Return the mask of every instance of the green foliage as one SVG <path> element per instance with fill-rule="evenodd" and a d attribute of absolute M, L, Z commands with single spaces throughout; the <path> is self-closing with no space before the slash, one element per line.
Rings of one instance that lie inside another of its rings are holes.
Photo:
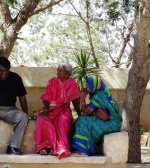
<path fill-rule="evenodd" d="M 72 9 L 67 1 L 63 1 L 61 4 L 54 6 L 52 11 L 47 10 L 44 12 L 42 12 L 38 15 L 34 15 L 30 18 L 26 24 L 27 29 L 22 29 L 19 33 L 19 37 L 17 41 L 13 50 L 10 56 L 10 59 L 13 66 L 20 64 L 25 64 L 28 66 L 54 66 L 63 61 L 67 62 L 68 61 L 73 64 L 74 64 L 73 60 L 71 56 L 74 49 L 79 50 L 83 50 L 91 53 L 91 50 L 87 35 L 85 23 L 77 16 L 76 12 Z M 103 20 L 106 19 L 103 14 L 104 8 L 107 5 L 102 4 L 97 1 L 93 1 L 90 5 L 89 12 L 90 29 L 92 38 L 93 45 L 95 52 L 97 58 L 101 64 L 100 66 L 103 67 L 109 64 L 110 60 L 110 55 L 113 57 L 118 50 L 119 45 L 121 40 L 120 34 L 116 31 L 115 32 L 115 27 L 111 27 L 110 24 L 106 26 L 108 20 Z M 79 12 L 83 14 L 84 19 L 86 15 L 85 5 L 85 1 L 79 1 L 73 0 L 78 4 L 79 2 Z M 19 4 L 15 7 L 15 14 L 13 18 L 17 15 L 17 11 L 20 11 L 21 4 L 20 6 L 21 1 L 16 0 Z M 39 3 L 38 8 L 42 7 L 45 2 L 47 1 L 43 0 Z M 116 38 L 116 33 L 119 34 Z M 95 9 L 94 3 L 97 7 Z M 109 44 L 106 42 L 109 41 Z M 110 2 L 110 0 L 107 1 Z"/>
<path fill-rule="evenodd" d="M 121 15 L 132 13 L 132 12 L 137 10 L 138 3 L 136 2 L 138 1 L 124 1 L 124 3 L 122 3 L 122 2 L 118 0 L 114 1 L 104 0 L 106 4 L 107 14 L 109 22 L 110 21 L 117 21 L 121 19 Z"/>
<path fill-rule="evenodd" d="M 88 53 L 84 51 L 81 50 L 80 54 L 79 52 L 74 52 L 75 60 L 74 60 L 77 66 L 74 68 L 73 69 L 73 78 L 77 80 L 77 82 L 81 90 L 86 86 L 86 77 L 90 75 L 99 75 L 101 73 L 101 69 L 94 67 L 95 65 L 94 59 L 90 59 L 90 53 Z"/>
<path fill-rule="evenodd" d="M 138 8 L 138 1 L 133 1 L 135 0 L 131 1 L 126 0 L 123 5 L 123 8 L 122 8 L 125 12 L 127 15 L 129 12 L 136 11 Z"/>
<path fill-rule="evenodd" d="M 36 114 L 35 116 L 36 111 L 32 111 L 34 112 L 29 116 L 29 120 L 36 120 Z"/>
<path fill-rule="evenodd" d="M 139 126 L 140 132 L 141 136 L 144 132 L 144 129 L 142 125 Z"/>
<path fill-rule="evenodd" d="M 107 3 L 106 6 L 108 10 L 107 13 L 108 17 L 111 22 L 111 20 L 114 21 L 119 20 L 120 13 L 118 9 L 117 10 L 119 3 L 118 1 L 115 1 L 111 3 Z"/>

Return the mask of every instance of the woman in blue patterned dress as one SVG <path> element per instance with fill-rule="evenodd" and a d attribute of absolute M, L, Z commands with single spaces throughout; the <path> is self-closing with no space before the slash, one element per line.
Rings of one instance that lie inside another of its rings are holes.
<path fill-rule="evenodd" d="M 83 115 L 77 118 L 75 131 L 72 142 L 72 146 L 79 152 L 83 153 L 89 156 L 94 154 L 95 152 L 96 145 L 100 142 L 100 138 L 104 135 L 109 133 L 118 132 L 120 131 L 122 122 L 122 118 L 121 118 L 119 106 L 117 102 L 112 96 L 110 92 L 104 83 L 100 78 L 101 77 L 93 76 L 88 76 L 87 79 L 87 86 L 86 91 L 82 92 L 81 97 L 81 107 Z M 107 120 L 103 120 L 93 115 L 88 115 L 91 114 L 95 109 L 99 109 L 97 108 L 104 108 L 108 110 L 109 112 L 109 119 Z M 86 105 L 85 100 L 85 99 L 85 98 L 88 92 L 89 94 L 90 103 Z"/>

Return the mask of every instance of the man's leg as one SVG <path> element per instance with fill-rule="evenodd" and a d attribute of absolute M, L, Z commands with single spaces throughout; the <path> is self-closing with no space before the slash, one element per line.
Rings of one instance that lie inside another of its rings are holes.
<path fill-rule="evenodd" d="M 19 148 L 21 147 L 21 145 L 28 122 L 28 118 L 27 114 L 23 112 L 20 110 L 19 110 L 15 107 L 6 107 L 6 108 L 2 110 L 0 107 L 0 118 L 4 121 L 6 122 L 14 125 L 13 134 L 11 137 L 10 142 L 9 140 L 9 145 L 10 147 Z"/>

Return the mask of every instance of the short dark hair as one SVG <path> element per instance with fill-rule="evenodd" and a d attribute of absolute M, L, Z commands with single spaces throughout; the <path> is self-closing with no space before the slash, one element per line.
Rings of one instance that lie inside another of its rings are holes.
<path fill-rule="evenodd" d="M 11 67 L 10 62 L 6 57 L 0 56 L 0 65 L 6 68 L 6 69 L 10 69 Z"/>

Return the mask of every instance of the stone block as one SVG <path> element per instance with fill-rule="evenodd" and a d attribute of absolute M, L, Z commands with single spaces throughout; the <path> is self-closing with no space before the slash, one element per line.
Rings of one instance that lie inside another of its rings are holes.
<path fill-rule="evenodd" d="M 35 153 L 35 142 L 34 138 L 35 128 L 35 122 L 34 120 L 30 120 L 28 124 L 27 129 L 24 136 L 21 148 L 21 151 L 26 154 L 31 154 Z"/>
<path fill-rule="evenodd" d="M 115 133 L 112 133 L 104 136 L 103 149 L 105 155 L 112 160 L 112 163 L 125 163 L 127 162 L 128 146 L 128 136 L 127 132 L 119 132 Z M 28 124 L 27 129 L 24 136 L 21 148 L 21 151 L 25 154 L 35 154 L 35 143 L 34 139 L 35 127 L 35 121 L 30 120 Z M 11 134 L 12 136 L 13 130 L 13 125 L 11 125 L 2 121 L 0 121 L 0 153 L 5 153 Z"/>
<path fill-rule="evenodd" d="M 6 123 L 2 121 L 0 121 L 0 153 L 5 153 L 7 147 L 9 142 L 9 140 L 12 134 L 13 130 L 13 129 L 12 125 Z"/>
<path fill-rule="evenodd" d="M 129 141 L 128 137 L 128 133 L 126 132 L 118 132 L 114 133 L 108 134 L 104 136 L 104 142 L 103 147 L 104 153 L 106 156 L 111 158 L 112 159 L 112 163 L 125 163 L 127 162 L 128 152 Z"/>
<path fill-rule="evenodd" d="M 26 132 L 25 131 L 25 136 L 24 136 L 22 144 L 21 149 L 23 153 L 29 153 L 27 154 L 34 153 L 35 153 L 35 143 L 34 139 L 35 125 L 35 121 L 29 121 Z M 7 123 L 2 121 L 1 119 L 0 124 L 0 136 L 1 134 L 0 139 L 0 153 L 5 153 L 6 151 L 7 145 L 8 147 L 9 140 L 11 136 L 13 133 L 13 125 Z"/>
<path fill-rule="evenodd" d="M 150 146 L 150 141 L 149 143 L 150 138 L 148 137 L 150 137 L 150 133 L 146 132 L 142 134 L 141 137 L 141 141 L 140 139 L 141 145 L 141 147 L 148 147 L 149 144 Z"/>

